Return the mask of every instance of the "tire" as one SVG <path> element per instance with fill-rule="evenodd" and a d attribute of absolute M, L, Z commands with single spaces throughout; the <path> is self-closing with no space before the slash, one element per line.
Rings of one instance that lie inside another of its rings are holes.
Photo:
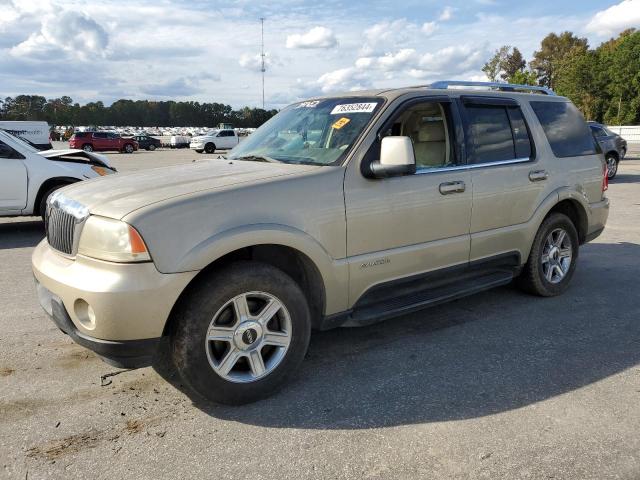
<path fill-rule="evenodd" d="M 151 151 L 155 151 L 156 147 L 154 144 L 150 144 L 152 145 L 149 145 L 148 150 Z"/>
<path fill-rule="evenodd" d="M 85 144 L 82 146 L 82 150 L 84 150 L 86 152 L 92 152 L 94 150 L 91 144 Z"/>
<path fill-rule="evenodd" d="M 45 218 L 47 201 L 49 196 L 57 190 L 67 185 L 65 184 L 60 184 L 48 189 L 40 199 L 40 203 L 38 207 L 38 213 L 44 222 Z"/>
<path fill-rule="evenodd" d="M 612 179 L 616 176 L 618 168 L 619 160 L 615 154 L 610 153 L 606 156 L 605 160 L 607 168 L 607 173 L 608 181 Z"/>
<path fill-rule="evenodd" d="M 544 220 L 535 236 L 529 258 L 521 274 L 517 280 L 518 285 L 528 293 L 546 297 L 560 295 L 567 289 L 575 270 L 579 251 L 579 240 L 576 228 L 572 221 L 565 215 L 561 213 L 553 213 Z M 564 232 L 563 240 L 559 241 L 560 237 L 559 232 Z"/>
<path fill-rule="evenodd" d="M 131 144 L 125 144 L 124 148 L 124 152 L 128 154 L 130 154 L 134 152 L 134 146 Z"/>
<path fill-rule="evenodd" d="M 195 150 L 195 152 L 199 153 L 197 154 L 202 154 L 203 152 L 203 150 Z"/>
<path fill-rule="evenodd" d="M 224 269 L 207 275 L 182 299 L 173 319 L 176 323 L 171 339 L 171 354 L 173 363 L 183 379 L 191 388 L 207 399 L 224 404 L 237 405 L 253 402 L 267 397 L 279 389 L 300 365 L 307 351 L 311 328 L 310 312 L 306 298 L 297 283 L 282 271 L 268 264 L 244 261 L 235 263 Z M 259 318 L 270 308 L 279 306 L 269 321 Z M 250 312 L 247 320 L 239 320 L 238 310 Z M 207 340 L 208 331 L 215 328 L 217 340 Z"/>
<path fill-rule="evenodd" d="M 216 147 L 214 143 L 207 143 L 205 146 L 204 150 L 207 154 L 211 154 L 215 153 Z"/>

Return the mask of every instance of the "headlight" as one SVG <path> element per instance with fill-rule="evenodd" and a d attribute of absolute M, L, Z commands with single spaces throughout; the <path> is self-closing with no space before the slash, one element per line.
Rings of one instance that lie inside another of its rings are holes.
<path fill-rule="evenodd" d="M 97 173 L 98 175 L 103 176 L 115 173 L 114 171 L 105 167 L 104 167 L 94 165 L 90 167 L 92 168 L 91 169 Z"/>
<path fill-rule="evenodd" d="M 143 262 L 151 260 L 146 246 L 142 238 L 135 228 L 122 221 L 96 216 L 90 216 L 83 227 L 78 247 L 78 253 L 85 256 L 107 261 L 126 263 L 131 262 Z"/>

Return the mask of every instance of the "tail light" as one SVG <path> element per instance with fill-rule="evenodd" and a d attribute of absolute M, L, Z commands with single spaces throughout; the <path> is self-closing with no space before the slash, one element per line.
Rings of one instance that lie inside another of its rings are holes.
<path fill-rule="evenodd" d="M 603 168 L 603 172 L 602 191 L 603 193 L 608 190 L 608 168 L 606 162 L 605 163 Z"/>

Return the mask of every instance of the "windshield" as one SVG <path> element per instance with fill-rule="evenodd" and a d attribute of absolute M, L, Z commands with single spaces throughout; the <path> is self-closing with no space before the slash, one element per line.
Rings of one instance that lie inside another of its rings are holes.
<path fill-rule="evenodd" d="M 383 101 L 379 98 L 336 98 L 308 101 L 294 104 L 286 108 L 258 129 L 229 153 L 228 159 L 261 158 L 287 163 L 297 163 L 319 165 L 329 165 L 336 164 L 343 160 L 345 154 L 365 128 Z"/>
<path fill-rule="evenodd" d="M 19 144 L 28 151 L 32 153 L 39 153 L 39 150 L 35 148 L 32 144 L 17 136 L 12 134 L 7 131 L 3 129 L 0 129 L 0 134 L 3 134 L 8 136 L 14 141 Z"/>

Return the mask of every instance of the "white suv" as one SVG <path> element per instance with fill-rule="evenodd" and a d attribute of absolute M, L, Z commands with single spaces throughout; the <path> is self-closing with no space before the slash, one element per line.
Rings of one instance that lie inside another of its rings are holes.
<path fill-rule="evenodd" d="M 96 153 L 70 149 L 39 151 L 28 143 L 0 129 L 0 216 L 45 215 L 46 201 L 50 194 L 59 188 L 79 181 L 114 173 L 116 171 L 104 156 Z"/>
<path fill-rule="evenodd" d="M 208 153 L 213 153 L 218 149 L 230 149 L 234 147 L 239 143 L 239 139 L 234 129 L 222 129 L 220 130 L 213 130 L 207 133 L 206 135 L 193 137 L 189 146 L 192 149 L 199 153 L 205 152 Z"/>

